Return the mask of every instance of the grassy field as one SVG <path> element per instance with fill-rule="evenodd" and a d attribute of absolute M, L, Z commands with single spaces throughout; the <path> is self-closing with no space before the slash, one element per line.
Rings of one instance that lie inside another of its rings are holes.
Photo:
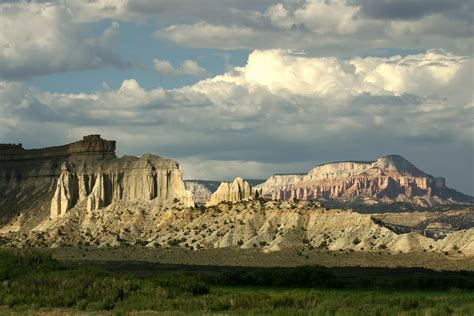
<path fill-rule="evenodd" d="M 465 271 L 439 272 L 423 269 L 327 268 L 312 266 L 278 268 L 170 266 L 147 263 L 129 263 L 118 268 L 106 263 L 99 264 L 66 265 L 52 258 L 49 253 L 24 250 L 2 250 L 0 254 L 0 313 L 26 313 L 39 312 L 65 314 L 63 313 L 98 312 L 116 314 L 165 312 L 169 314 L 191 313 L 259 315 L 263 314 L 294 315 L 474 315 L 474 273 Z"/>

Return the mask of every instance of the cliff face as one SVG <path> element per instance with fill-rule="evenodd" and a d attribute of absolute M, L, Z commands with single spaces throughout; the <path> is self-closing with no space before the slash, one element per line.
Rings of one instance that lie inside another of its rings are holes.
<path fill-rule="evenodd" d="M 155 200 L 159 202 L 174 201 L 186 207 L 193 206 L 192 194 L 185 189 L 181 173 L 176 162 L 151 155 L 145 155 L 140 158 L 132 157 L 118 158 L 104 163 L 92 165 L 82 164 L 70 164 L 64 165 L 63 170 L 57 182 L 56 189 L 51 206 L 51 217 L 53 218 L 63 214 L 83 200 L 87 200 L 87 210 L 97 210 L 119 201 L 146 201 Z"/>
<path fill-rule="evenodd" d="M 97 135 L 85 136 L 83 141 L 63 146 L 33 150 L 25 150 L 19 145 L 4 145 L 0 157 L 0 189 L 3 195 L 0 199 L 0 205 L 2 213 L 2 222 L 6 222 L 13 216 L 20 214 L 28 214 L 28 218 L 37 217 L 31 224 L 32 225 L 48 218 L 56 219 L 62 216 L 77 205 L 84 203 L 88 210 L 97 210 L 122 201 L 134 202 L 149 201 L 160 204 L 173 203 L 186 207 L 194 205 L 191 193 L 185 189 L 178 163 L 176 161 L 148 154 L 138 158 L 129 156 L 118 158 L 114 155 L 115 142 L 103 140 Z M 38 206 L 32 200 L 41 202 Z"/>
<path fill-rule="evenodd" d="M 330 163 L 318 166 L 313 169 L 306 175 L 285 186 L 262 186 L 264 196 L 270 196 L 274 199 L 292 200 L 297 199 L 303 200 L 322 199 L 328 199 L 346 201 L 371 203 L 384 202 L 388 203 L 395 202 L 413 202 L 419 204 L 462 202 L 472 202 L 473 198 L 446 187 L 444 178 L 435 178 L 420 170 L 401 156 L 393 155 L 380 158 L 375 161 L 361 162 L 342 162 Z"/>

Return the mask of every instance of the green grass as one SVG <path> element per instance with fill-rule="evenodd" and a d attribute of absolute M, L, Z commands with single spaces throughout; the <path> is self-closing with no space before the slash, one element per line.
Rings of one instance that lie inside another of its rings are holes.
<path fill-rule="evenodd" d="M 254 315 L 270 314 L 283 315 L 456 315 L 474 315 L 474 291 L 468 287 L 473 283 L 473 275 L 466 272 L 448 275 L 457 282 L 445 284 L 442 277 L 446 275 L 422 270 L 410 271 L 410 275 L 417 281 L 408 284 L 417 288 L 409 290 L 401 285 L 408 277 L 402 270 L 395 270 L 381 281 L 365 284 L 369 278 L 379 279 L 377 273 L 354 271 L 352 275 L 346 272 L 340 273 L 317 267 L 257 269 L 232 269 L 222 272 L 165 272 L 142 278 L 125 273 L 115 273 L 102 269 L 90 267 L 67 268 L 47 254 L 21 251 L 0 251 L 0 304 L 11 311 L 23 312 L 56 310 L 83 311 L 109 311 L 115 314 L 125 314 L 132 311 L 148 311 L 178 313 L 224 313 Z M 433 283 L 438 290 L 430 290 Z"/>

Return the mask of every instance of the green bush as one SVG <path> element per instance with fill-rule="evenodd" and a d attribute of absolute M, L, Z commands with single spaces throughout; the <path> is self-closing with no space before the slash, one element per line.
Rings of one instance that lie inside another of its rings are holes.
<path fill-rule="evenodd" d="M 30 273 L 45 272 L 50 271 L 61 270 L 62 268 L 61 264 L 56 260 L 52 258 L 51 254 L 45 252 L 41 252 L 28 250 L 17 251 L 13 250 L 0 250 L 0 280 L 7 280 L 25 274 L 25 272 Z"/>

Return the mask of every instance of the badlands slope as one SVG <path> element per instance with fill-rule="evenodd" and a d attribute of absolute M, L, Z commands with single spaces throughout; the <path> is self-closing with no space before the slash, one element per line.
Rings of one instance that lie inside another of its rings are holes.
<path fill-rule="evenodd" d="M 344 210 L 333 209 L 329 210 L 311 202 L 301 202 L 295 204 L 279 201 L 267 201 L 260 200 L 234 203 L 223 203 L 207 208 L 178 208 L 174 206 L 164 207 L 152 202 L 131 203 L 122 201 L 99 210 L 88 210 L 86 203 L 82 202 L 61 218 L 46 220 L 32 230 L 8 234 L 4 234 L 3 242 L 15 246 L 53 247 L 69 245 L 112 246 L 135 244 L 151 247 L 162 247 L 177 246 L 195 250 L 232 247 L 239 248 L 257 248 L 267 252 L 302 246 L 333 251 L 361 251 L 399 253 L 448 252 L 450 256 L 461 257 L 474 256 L 474 229 L 463 230 L 448 234 L 445 238 L 437 240 L 415 233 L 399 234 L 375 222 L 371 216 Z"/>

